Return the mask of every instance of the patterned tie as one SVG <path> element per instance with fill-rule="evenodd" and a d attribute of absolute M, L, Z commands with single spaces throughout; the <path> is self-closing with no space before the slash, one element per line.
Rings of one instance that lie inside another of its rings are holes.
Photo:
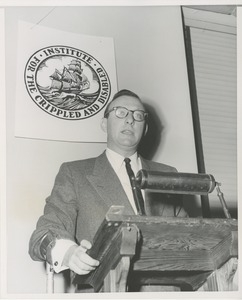
<path fill-rule="evenodd" d="M 134 199 L 137 210 L 139 215 L 145 215 L 144 202 L 142 194 L 140 188 L 138 187 L 137 186 L 134 173 L 131 167 L 130 162 L 131 160 L 128 158 L 126 158 L 124 159 L 127 173 L 129 177 L 132 189 Z"/>

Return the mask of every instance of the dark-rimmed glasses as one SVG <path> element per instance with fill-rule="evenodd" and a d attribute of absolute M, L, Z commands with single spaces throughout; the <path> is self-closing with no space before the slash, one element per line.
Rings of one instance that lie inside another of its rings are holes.
<path fill-rule="evenodd" d="M 148 113 L 142 110 L 130 110 L 124 107 L 118 106 L 117 107 L 113 107 L 112 109 L 105 113 L 104 117 L 106 118 L 109 113 L 113 111 L 114 111 L 117 118 L 123 119 L 131 112 L 133 117 L 135 121 L 141 122 L 145 120 L 147 118 L 148 114 Z"/>

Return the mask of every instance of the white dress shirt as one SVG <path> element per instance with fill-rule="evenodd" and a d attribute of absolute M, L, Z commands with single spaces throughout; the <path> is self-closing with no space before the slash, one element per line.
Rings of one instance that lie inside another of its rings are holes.
<path fill-rule="evenodd" d="M 108 148 L 107 148 L 106 152 L 107 158 L 118 177 L 128 198 L 136 215 L 137 211 L 134 200 L 131 186 L 129 178 L 125 166 L 124 157 Z M 60 239 L 56 239 L 56 243 L 51 252 L 53 264 L 53 270 L 57 273 L 69 268 L 62 264 L 65 254 L 70 247 L 77 244 L 70 240 Z M 142 168 L 141 161 L 136 151 L 129 159 L 131 160 L 131 166 L 134 173 L 136 175 L 138 171 Z"/>
<path fill-rule="evenodd" d="M 106 153 L 107 157 L 110 163 L 118 177 L 130 202 L 132 207 L 134 210 L 135 214 L 137 214 L 137 209 L 134 200 L 131 186 L 128 174 L 127 173 L 124 160 L 125 157 L 124 157 L 117 153 L 107 148 Z M 129 157 L 130 161 L 131 167 L 135 175 L 136 175 L 138 171 L 142 168 L 140 159 L 136 152 L 136 153 Z"/>

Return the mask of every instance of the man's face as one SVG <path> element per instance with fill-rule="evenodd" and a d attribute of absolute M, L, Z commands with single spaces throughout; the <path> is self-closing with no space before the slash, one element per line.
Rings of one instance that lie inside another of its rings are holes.
<path fill-rule="evenodd" d="M 139 122 L 134 119 L 132 112 L 129 112 L 125 118 L 121 119 L 115 115 L 115 111 L 111 111 L 106 118 L 103 119 L 103 127 L 107 134 L 107 145 L 111 150 L 115 151 L 120 154 L 125 156 L 132 155 L 136 151 L 143 134 L 146 122 L 144 121 Z M 126 108 L 130 110 L 141 110 L 145 111 L 143 104 L 139 100 L 134 97 L 130 96 L 121 96 L 117 98 L 110 104 L 109 111 L 114 107 L 120 106 Z"/>

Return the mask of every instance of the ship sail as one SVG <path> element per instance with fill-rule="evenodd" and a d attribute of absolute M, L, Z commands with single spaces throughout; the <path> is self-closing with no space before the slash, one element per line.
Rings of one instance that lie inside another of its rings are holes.
<path fill-rule="evenodd" d="M 73 59 L 69 65 L 68 70 L 65 66 L 62 72 L 62 74 L 59 70 L 55 69 L 55 72 L 49 77 L 52 79 L 52 83 L 51 87 L 54 91 L 65 92 L 79 93 L 84 90 L 89 88 L 90 87 L 90 83 L 87 77 L 82 73 L 83 71 L 81 67 L 81 61 Z"/>

